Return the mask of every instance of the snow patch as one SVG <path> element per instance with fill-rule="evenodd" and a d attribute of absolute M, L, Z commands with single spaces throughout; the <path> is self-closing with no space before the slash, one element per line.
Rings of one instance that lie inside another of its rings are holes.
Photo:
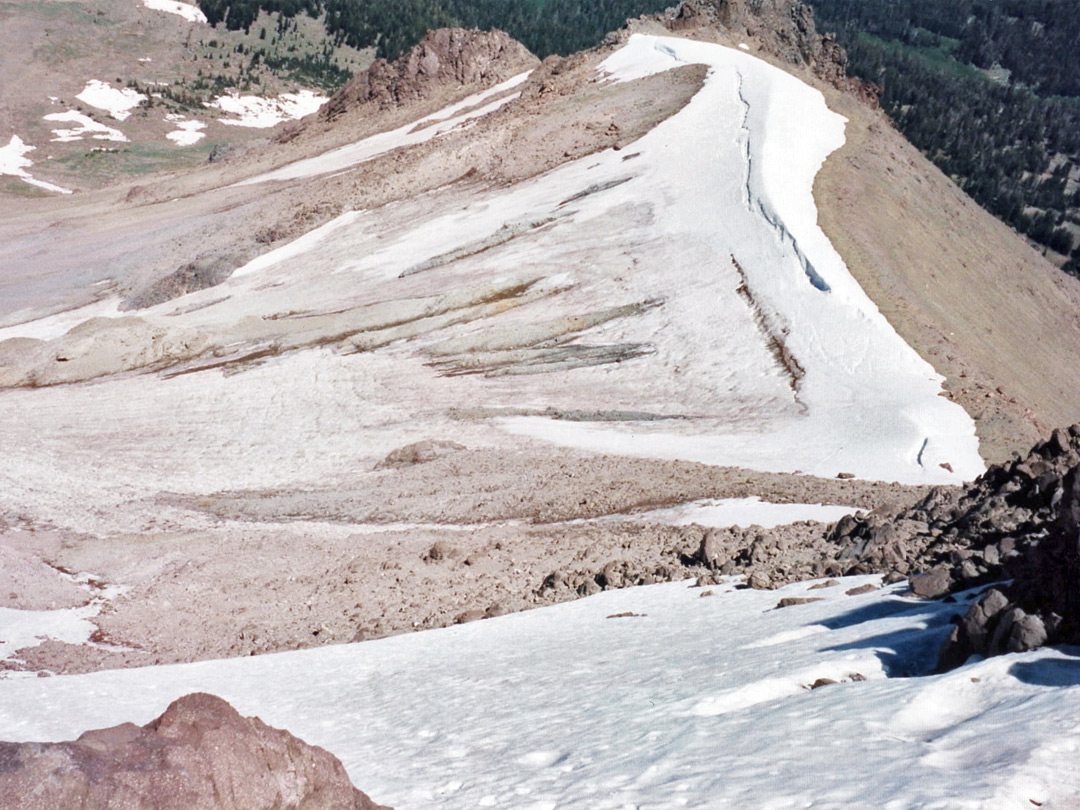
<path fill-rule="evenodd" d="M 91 634 L 98 628 L 89 620 L 100 612 L 106 602 L 124 593 L 127 588 L 117 585 L 102 585 L 93 575 L 82 573 L 77 575 L 65 574 L 66 578 L 83 586 L 91 597 L 88 603 L 80 607 L 38 611 L 0 608 L 0 661 L 14 659 L 18 650 L 39 646 L 43 641 L 52 640 L 73 644 L 81 644 L 89 642 Z M 0 671 L 0 680 L 13 674 Z"/>
<path fill-rule="evenodd" d="M 54 113 L 48 114 L 43 117 L 46 121 L 61 123 L 71 123 L 77 126 L 70 128 L 53 128 L 54 137 L 52 142 L 72 142 L 82 140 L 86 135 L 94 139 L 121 142 L 128 142 L 128 138 L 119 130 L 110 127 L 74 110 L 70 110 L 63 113 Z"/>
<path fill-rule="evenodd" d="M 30 151 L 34 151 L 36 147 L 24 143 L 18 135 L 12 135 L 8 145 L 0 148 L 0 175 L 15 177 L 27 183 L 46 190 L 66 194 L 72 194 L 71 190 L 32 177 L 27 170 L 33 165 L 31 160 L 25 157 Z"/>
<path fill-rule="evenodd" d="M 835 505 L 765 502 L 755 496 L 746 498 L 710 499 L 691 502 L 673 507 L 629 514 L 605 516 L 601 521 L 629 520 L 670 525 L 684 525 L 695 524 L 711 527 L 746 527 L 756 525 L 767 528 L 803 521 L 834 522 L 857 511 L 856 507 Z"/>
<path fill-rule="evenodd" d="M 116 120 L 123 121 L 130 117 L 130 110 L 137 106 L 148 97 L 130 88 L 113 88 L 108 83 L 97 80 L 90 80 L 84 89 L 76 98 L 93 107 L 107 111 Z"/>
<path fill-rule="evenodd" d="M 171 114 L 166 116 L 166 120 L 175 125 L 177 129 L 166 134 L 167 138 L 179 146 L 188 146 L 197 143 L 207 134 L 201 131 L 208 126 L 205 122 L 184 119 L 184 116 Z"/>
<path fill-rule="evenodd" d="M 175 0 L 143 0 L 143 5 L 147 8 L 180 16 L 193 23 L 208 23 L 207 19 L 203 12 L 195 5 Z"/>
<path fill-rule="evenodd" d="M 44 678 L 0 680 L 0 726 L 11 741 L 72 739 L 85 730 L 127 722 L 146 723 L 180 695 L 202 690 L 225 697 L 244 715 L 255 715 L 339 756 L 356 784 L 376 800 L 398 808 L 555 807 L 571 810 L 613 810 L 624 807 L 789 807 L 992 810 L 1078 794 L 1076 718 L 1080 715 L 1080 666 L 1070 653 L 1052 649 L 976 662 L 945 676 L 884 678 L 883 663 L 925 672 L 927 639 L 941 638 L 959 606 L 908 599 L 897 586 L 860 597 L 845 597 L 842 591 L 876 579 L 857 576 L 823 592 L 823 601 L 775 611 L 778 599 L 806 594 L 806 582 L 775 591 L 727 590 L 705 599 L 685 582 L 639 587 L 475 623 L 374 641 L 238 659 Z M 962 705 L 937 723 L 929 717 L 955 694 Z M 633 622 L 605 618 L 620 611 L 645 615 Z"/>
<path fill-rule="evenodd" d="M 287 120 L 299 119 L 315 112 L 329 99 L 310 90 L 302 90 L 296 93 L 285 93 L 275 98 L 268 98 L 256 96 L 241 96 L 237 92 L 220 96 L 213 101 L 204 103 L 207 107 L 237 116 L 237 118 L 218 118 L 218 122 L 225 125 L 258 128 L 269 128 Z"/>

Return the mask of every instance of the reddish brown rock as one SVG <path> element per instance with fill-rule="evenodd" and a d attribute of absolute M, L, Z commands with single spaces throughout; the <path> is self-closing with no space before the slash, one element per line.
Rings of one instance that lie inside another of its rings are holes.
<path fill-rule="evenodd" d="M 198 692 L 178 699 L 159 717 L 141 728 L 131 723 L 84 733 L 77 741 L 57 743 L 0 743 L 0 806 L 5 810 L 288 810 L 384 810 L 352 785 L 341 763 L 328 751 L 309 745 L 285 731 L 271 728 L 257 718 L 243 718 L 224 699 Z"/>
<path fill-rule="evenodd" d="M 492 85 L 538 65 L 539 61 L 527 48 L 502 31 L 483 31 L 454 28 L 431 31 L 411 50 L 392 63 L 382 59 L 376 60 L 368 70 L 357 75 L 327 102 L 320 111 L 319 116 L 331 121 L 355 106 L 372 103 L 382 107 L 390 107 L 429 97 L 437 88 L 477 84 Z"/>

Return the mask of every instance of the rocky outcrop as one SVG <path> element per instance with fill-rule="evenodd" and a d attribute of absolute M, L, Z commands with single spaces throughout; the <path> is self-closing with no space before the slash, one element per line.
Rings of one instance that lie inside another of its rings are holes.
<path fill-rule="evenodd" d="M 755 50 L 775 56 L 790 64 L 806 67 L 820 78 L 858 97 L 871 106 L 876 106 L 882 89 L 871 83 L 847 76 L 847 54 L 830 33 L 821 34 L 816 29 L 810 5 L 802 0 L 684 0 L 660 16 L 661 22 L 672 31 L 714 27 L 722 28 L 733 38 L 755 43 Z"/>
<path fill-rule="evenodd" d="M 886 583 L 909 579 L 913 594 L 926 599 L 949 598 L 961 591 L 986 587 L 965 615 L 958 618 L 941 653 L 940 667 L 947 670 L 964 662 L 972 654 L 989 655 L 1030 650 L 1049 643 L 1080 643 L 1080 425 L 1055 431 L 1025 457 L 992 467 L 966 490 L 936 487 L 914 505 L 888 507 L 848 516 L 824 530 L 820 524 L 799 523 L 773 529 L 707 529 L 685 526 L 683 546 L 669 549 L 658 565 L 636 565 L 616 559 L 599 568 L 563 569 L 548 574 L 537 593 L 565 591 L 585 595 L 604 590 L 697 575 L 699 585 L 715 584 L 725 575 L 743 575 L 751 588 L 772 588 L 802 579 L 876 573 L 884 574 Z"/>
<path fill-rule="evenodd" d="M 382 108 L 404 105 L 431 96 L 439 89 L 450 86 L 493 85 L 536 66 L 540 61 L 521 44 L 502 31 L 483 31 L 454 28 L 431 31 L 415 46 L 392 64 L 383 59 L 376 60 L 369 69 L 355 76 L 324 105 L 319 114 L 324 120 L 334 120 L 350 109 L 360 105 L 373 104 Z"/>
<path fill-rule="evenodd" d="M 810 5 L 802 0 L 683 0 L 675 7 L 668 10 L 662 18 L 666 26 L 675 31 L 711 25 L 718 25 L 734 35 L 754 41 L 764 50 L 792 64 L 810 67 L 817 74 L 830 81 L 837 81 L 844 77 L 846 69 L 846 54 L 834 41 L 831 35 L 820 35 L 816 30 Z"/>
<path fill-rule="evenodd" d="M 381 810 L 351 783 L 341 763 L 327 751 L 304 743 L 289 733 L 269 727 L 257 718 L 243 718 L 225 701 L 209 694 L 195 693 L 177 700 L 158 718 L 141 728 L 131 723 L 85 733 L 75 741 L 59 743 L 0 743 L 0 806 L 7 810 L 306 810 Z"/>

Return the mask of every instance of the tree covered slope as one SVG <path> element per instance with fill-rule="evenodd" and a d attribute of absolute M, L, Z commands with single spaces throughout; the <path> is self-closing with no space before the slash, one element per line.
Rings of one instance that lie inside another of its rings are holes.
<path fill-rule="evenodd" d="M 819 29 L 834 31 L 850 56 L 849 71 L 882 87 L 882 106 L 904 134 L 981 205 L 1044 248 L 1049 258 L 1072 274 L 1080 273 L 1080 51 L 1074 46 L 1080 37 L 1080 21 L 1072 4 L 1021 0 L 968 0 L 944 3 L 924 0 L 889 0 L 871 3 L 854 0 L 814 0 Z"/>

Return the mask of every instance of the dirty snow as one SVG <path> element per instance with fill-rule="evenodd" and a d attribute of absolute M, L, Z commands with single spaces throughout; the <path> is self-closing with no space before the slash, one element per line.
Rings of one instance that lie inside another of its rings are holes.
<path fill-rule="evenodd" d="M 54 137 L 50 140 L 54 142 L 72 142 L 81 140 L 87 136 L 97 140 L 104 140 L 120 142 L 125 142 L 129 140 L 121 131 L 96 121 L 89 117 L 74 110 L 70 110 L 63 113 L 53 113 L 43 116 L 44 120 L 52 122 L 76 124 L 71 128 L 53 128 Z"/>
<path fill-rule="evenodd" d="M 51 610 L 23 610 L 0 607 L 0 661 L 15 658 L 18 650 L 37 646 L 48 639 L 73 644 L 86 644 L 97 627 L 90 620 L 99 613 L 108 601 L 122 594 L 127 589 L 117 585 L 101 585 L 93 575 L 83 573 L 78 575 L 62 574 L 67 579 L 77 583 L 86 589 L 88 603 L 79 607 Z M 0 670 L 0 679 L 5 674 Z"/>
<path fill-rule="evenodd" d="M 197 5 L 187 3 L 176 0 L 143 0 L 143 5 L 150 9 L 180 16 L 191 22 L 198 23 L 208 23 L 207 19 Z"/>
<path fill-rule="evenodd" d="M 44 520 L 86 531 L 137 530 L 170 510 L 154 502 L 155 493 L 294 486 L 373 465 L 393 449 L 426 436 L 451 436 L 470 447 L 519 447 L 523 438 L 605 452 L 834 477 L 839 473 L 910 483 L 960 483 L 982 472 L 972 420 L 941 395 L 941 378 L 902 341 L 859 288 L 817 227 L 811 185 L 822 159 L 843 142 L 843 119 L 827 110 L 820 93 L 750 55 L 711 44 L 635 36 L 604 65 L 616 80 L 680 64 L 674 57 L 713 65 L 707 82 L 688 106 L 628 148 L 592 155 L 508 188 L 448 190 L 368 211 L 350 212 L 246 266 L 218 286 L 136 314 L 157 327 L 212 335 L 219 345 L 245 346 L 245 329 L 293 328 L 303 322 L 280 314 L 338 311 L 347 331 L 350 307 L 376 302 L 408 321 L 419 297 L 468 296 L 494 285 L 531 283 L 529 302 L 481 319 L 353 355 L 315 347 L 272 358 L 234 377 L 210 371 L 168 379 L 142 375 L 99 381 L 74 398 L 63 388 L 11 391 L 0 394 L 0 445 L 5 447 L 0 506 L 18 510 L 31 501 Z M 557 320 L 649 300 L 658 304 L 569 337 L 566 346 L 643 346 L 642 355 L 620 363 L 499 375 L 443 375 L 426 352 L 451 352 L 455 341 L 487 350 Z M 495 247 L 473 250 L 512 223 L 549 222 Z M 802 374 L 796 381 L 769 342 L 782 339 Z M 549 409 L 596 415 L 581 420 L 517 414 L 523 407 L 538 415 Z M 641 412 L 666 418 L 604 421 L 607 412 Z M 285 167 L 301 177 L 328 169 L 327 163 Z M 9 337 L 41 333 L 33 322 L 3 331 Z M 453 414 L 479 408 L 490 417 L 463 421 Z M 65 446 L 63 466 L 42 444 Z M 113 463 L 102 468 L 99 448 L 107 443 Z M 141 460 L 164 453 L 161 464 L 150 470 Z M 167 519 L 194 520 L 190 512 L 178 512 Z"/>
<path fill-rule="evenodd" d="M 63 194 L 72 194 L 71 190 L 32 177 L 27 170 L 34 164 L 26 155 L 37 148 L 24 143 L 18 135 L 12 135 L 8 144 L 0 149 L 0 175 L 15 177 L 27 183 L 49 191 L 57 192 Z"/>
<path fill-rule="evenodd" d="M 766 502 L 755 496 L 746 498 L 710 499 L 689 502 L 675 507 L 628 514 L 607 516 L 599 520 L 608 521 L 630 520 L 671 525 L 686 525 L 695 524 L 711 527 L 748 527 L 752 525 L 769 528 L 801 521 L 834 522 L 857 511 L 856 507 L 838 505 Z"/>
<path fill-rule="evenodd" d="M 137 106 L 148 97 L 130 88 L 112 88 L 109 83 L 96 80 L 90 80 L 83 91 L 75 97 L 92 107 L 107 111 L 115 120 L 124 121 L 131 115 L 130 110 Z"/>
<path fill-rule="evenodd" d="M 779 810 L 783 808 L 923 810 L 1018 810 L 1038 804 L 1060 810 L 1080 794 L 1080 776 L 1074 766 L 1080 741 L 1080 651 L 1045 650 L 975 662 L 948 674 L 914 678 L 928 670 L 957 606 L 909 599 L 898 586 L 851 598 L 844 591 L 877 579 L 855 576 L 831 588 L 808 591 L 806 582 L 775 591 L 734 590 L 734 580 L 713 588 L 713 597 L 680 582 L 608 592 L 574 602 L 460 626 L 362 643 L 232 660 L 46 678 L 12 678 L 0 681 L 0 726 L 13 741 L 73 739 L 86 729 L 152 719 L 181 694 L 205 690 L 340 757 L 354 782 L 377 801 L 402 810 L 485 807 L 602 810 L 627 807 Z M 823 601 L 775 610 L 779 598 L 819 596 Z M 811 690 L 820 678 L 838 682 Z"/>
<path fill-rule="evenodd" d="M 531 73 L 526 72 L 418 120 L 393 130 L 371 136 L 355 143 L 338 148 L 310 159 L 302 160 L 270 172 L 234 184 L 240 186 L 274 180 L 286 180 L 313 176 L 346 169 L 395 149 L 428 141 L 455 128 L 488 114 L 516 98 L 520 94 L 511 94 L 484 104 L 489 98 L 507 92 L 525 81 Z"/>
<path fill-rule="evenodd" d="M 238 118 L 218 118 L 218 122 L 226 125 L 256 128 L 269 128 L 287 120 L 299 119 L 315 112 L 329 99 L 310 90 L 302 90 L 296 93 L 284 93 L 274 99 L 256 96 L 242 96 L 237 93 L 225 94 L 210 102 L 204 102 L 205 106 L 236 116 Z"/>

